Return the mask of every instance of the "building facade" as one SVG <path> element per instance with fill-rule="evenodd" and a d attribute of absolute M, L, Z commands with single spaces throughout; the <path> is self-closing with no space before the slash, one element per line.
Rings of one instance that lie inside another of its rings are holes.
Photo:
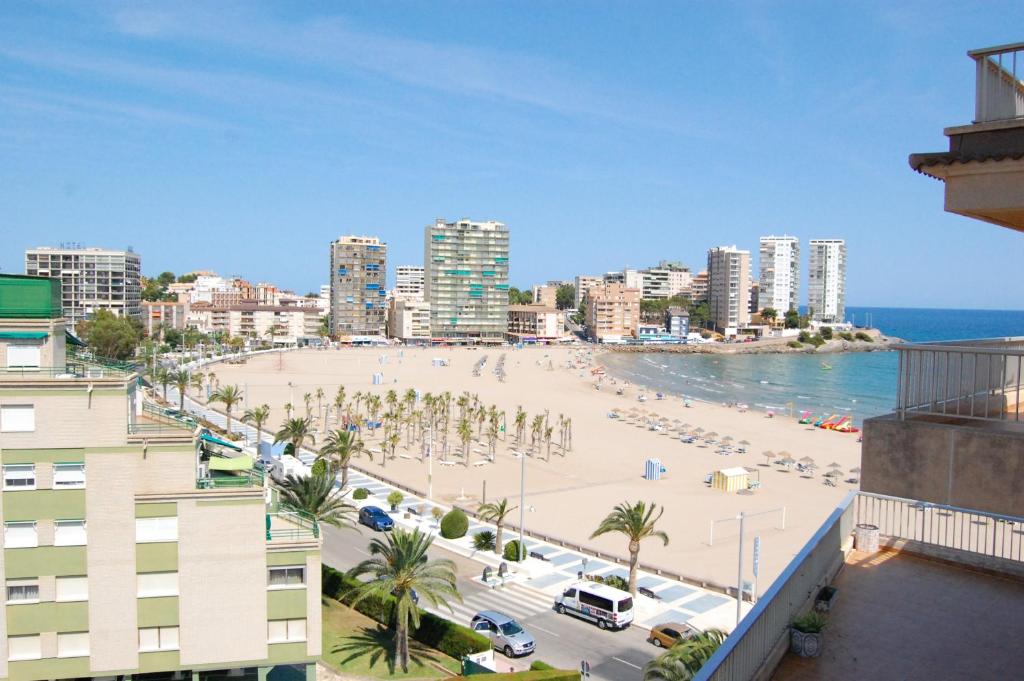
<path fill-rule="evenodd" d="M 689 333 L 689 313 L 685 308 L 673 306 L 666 311 L 665 327 L 668 334 L 673 337 L 683 339 L 687 337 Z"/>
<path fill-rule="evenodd" d="M 785 235 L 781 236 L 764 236 L 759 239 L 759 295 L 757 311 L 766 308 L 772 308 L 777 311 L 780 317 L 790 310 L 797 310 L 799 303 L 799 290 L 800 276 L 799 272 L 800 254 L 799 241 L 796 237 Z"/>
<path fill-rule="evenodd" d="M 60 248 L 40 247 L 27 250 L 25 256 L 25 274 L 32 276 L 52 277 L 60 280 L 62 305 L 65 317 L 72 328 L 98 310 L 108 310 L 120 316 L 142 319 L 141 296 L 141 257 L 130 250 L 121 251 L 96 248 Z"/>
<path fill-rule="evenodd" d="M 509 340 L 513 342 L 539 343 L 558 342 L 564 335 L 565 322 L 564 313 L 552 306 L 533 304 L 529 305 L 510 305 L 508 309 L 508 328 Z"/>
<path fill-rule="evenodd" d="M 708 299 L 710 318 L 718 330 L 737 329 L 748 325 L 750 320 L 749 304 L 750 286 L 750 252 L 731 246 L 721 246 L 708 250 Z"/>
<path fill-rule="evenodd" d="M 593 287 L 603 285 L 603 277 L 599 276 L 577 275 L 574 280 L 575 292 L 574 306 L 578 310 L 581 304 L 586 298 L 586 293 Z"/>
<path fill-rule="evenodd" d="M 386 264 L 387 244 L 373 236 L 342 236 L 330 244 L 331 280 L 330 326 L 332 335 L 341 340 L 357 336 L 370 337 L 383 337 L 385 332 L 386 292 Z"/>
<path fill-rule="evenodd" d="M 195 423 L 172 416 L 145 397 L 132 368 L 87 363 L 68 355 L 60 304 L 37 306 L 34 315 L 0 316 L 0 367 L 36 365 L 34 371 L 0 371 L 0 421 L 3 525 L 1 579 L 6 587 L 0 619 L 0 678 L 16 681 L 83 678 L 235 679 L 253 681 L 270 678 L 315 680 L 315 663 L 321 651 L 320 540 L 316 521 L 300 526 L 265 500 L 261 474 L 229 443 L 215 447 Z M 0 290 L 11 284 L 0 276 Z"/>
<path fill-rule="evenodd" d="M 161 335 L 162 330 L 167 329 L 185 330 L 189 313 L 189 303 L 185 302 L 151 301 L 145 301 L 141 304 L 143 311 L 143 323 L 146 334 L 151 337 Z"/>
<path fill-rule="evenodd" d="M 408 299 L 396 297 L 390 300 L 388 311 L 388 336 L 409 343 L 425 343 L 430 341 L 430 306 L 427 301 Z"/>
<path fill-rule="evenodd" d="M 553 308 L 557 308 L 557 285 L 549 284 L 543 285 L 534 285 L 532 288 L 532 300 L 533 304 Z"/>
<path fill-rule="evenodd" d="M 592 288 L 588 291 L 585 321 L 588 337 L 598 342 L 621 342 L 638 337 L 638 327 L 640 320 L 640 290 L 633 288 L 629 288 L 620 283 L 612 283 Z"/>
<path fill-rule="evenodd" d="M 813 320 L 824 323 L 842 323 L 845 319 L 846 246 L 843 239 L 811 239 L 809 243 L 809 260 L 808 307 Z"/>
<path fill-rule="evenodd" d="M 709 279 L 708 272 L 705 270 L 692 277 L 691 286 L 691 296 L 693 301 L 698 303 L 703 302 L 707 302 L 709 289 Z"/>
<path fill-rule="evenodd" d="M 396 286 L 394 290 L 395 297 L 416 301 L 420 301 L 424 300 L 425 283 L 424 285 L 425 268 L 421 266 L 400 265 L 396 269 Z"/>
<path fill-rule="evenodd" d="M 433 341 L 457 343 L 504 343 L 507 329 L 509 252 L 509 231 L 503 223 L 492 221 L 473 221 L 465 218 L 454 223 L 439 219 L 425 227 L 424 255 L 425 271 L 425 296 L 430 305 L 430 330 Z"/>

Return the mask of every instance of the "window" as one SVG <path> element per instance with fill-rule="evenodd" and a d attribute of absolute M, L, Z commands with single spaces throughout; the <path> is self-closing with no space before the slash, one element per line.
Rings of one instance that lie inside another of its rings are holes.
<path fill-rule="evenodd" d="M 60 602 L 73 601 L 83 601 L 88 599 L 88 579 L 84 576 L 58 576 L 56 579 L 56 601 Z"/>
<path fill-rule="evenodd" d="M 178 585 L 178 572 L 154 572 L 152 573 L 141 573 L 137 575 L 138 593 L 138 597 L 142 598 L 149 597 L 175 596 L 179 594 Z"/>
<path fill-rule="evenodd" d="M 305 568 L 301 566 L 268 567 L 268 588 L 278 588 L 299 587 L 305 585 Z"/>
<path fill-rule="evenodd" d="M 579 599 L 580 603 L 586 605 L 600 609 L 600 610 L 611 611 L 613 606 L 612 601 L 606 598 L 584 591 L 579 591 Z"/>
<path fill-rule="evenodd" d="M 13 344 L 7 346 L 7 368 L 33 368 L 38 369 L 40 365 L 41 346 L 37 345 Z"/>
<path fill-rule="evenodd" d="M 177 541 L 177 516 L 172 516 L 168 517 L 136 518 L 136 541 L 140 543 L 153 542 L 170 542 Z"/>
<path fill-rule="evenodd" d="M 57 658 L 80 657 L 87 657 L 89 654 L 89 636 L 87 632 L 78 632 L 74 633 L 57 633 Z"/>
<path fill-rule="evenodd" d="M 33 464 L 12 464 L 3 466 L 4 480 L 3 486 L 4 490 L 34 490 L 36 485 L 35 476 L 35 468 Z"/>
<path fill-rule="evenodd" d="M 306 619 L 288 619 L 286 620 L 270 620 L 268 623 L 268 642 L 272 643 L 296 641 L 306 641 Z"/>
<path fill-rule="evenodd" d="M 0 405 L 0 432 L 35 432 L 35 417 L 33 405 Z"/>
<path fill-rule="evenodd" d="M 54 530 L 54 546 L 77 546 L 86 544 L 86 524 L 84 520 L 56 520 Z"/>
<path fill-rule="evenodd" d="M 84 463 L 56 463 L 53 469 L 53 487 L 56 489 L 79 489 L 85 487 L 85 467 Z"/>
<path fill-rule="evenodd" d="M 19 660 L 41 659 L 41 649 L 40 634 L 24 636 L 12 636 L 8 638 L 8 659 L 12 661 Z"/>
<path fill-rule="evenodd" d="M 172 627 L 152 627 L 139 629 L 139 648 L 140 652 L 164 650 L 175 650 L 179 648 L 178 637 L 179 629 L 176 625 Z"/>
<path fill-rule="evenodd" d="M 38 546 L 38 540 L 35 522 L 8 522 L 4 524 L 5 548 L 13 548 L 34 547 Z"/>
<path fill-rule="evenodd" d="M 9 604 L 14 603 L 33 603 L 38 602 L 39 596 L 39 588 L 37 580 L 7 580 L 7 601 Z"/>

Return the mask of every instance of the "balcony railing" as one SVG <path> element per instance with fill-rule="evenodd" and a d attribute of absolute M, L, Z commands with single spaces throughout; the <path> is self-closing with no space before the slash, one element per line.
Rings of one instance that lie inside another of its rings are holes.
<path fill-rule="evenodd" d="M 266 541 L 301 541 L 320 537 L 318 521 L 309 513 L 283 505 L 277 510 L 269 511 L 266 516 Z"/>
<path fill-rule="evenodd" d="M 976 61 L 976 104 L 975 123 L 1024 119 L 1024 48 L 1024 42 L 972 51 L 967 54 Z"/>
<path fill-rule="evenodd" d="M 902 345 L 897 348 L 899 357 L 897 414 L 903 419 L 920 415 L 930 415 L 953 419 L 1020 422 L 1022 390 L 1021 381 L 1024 376 L 1024 337 Z"/>

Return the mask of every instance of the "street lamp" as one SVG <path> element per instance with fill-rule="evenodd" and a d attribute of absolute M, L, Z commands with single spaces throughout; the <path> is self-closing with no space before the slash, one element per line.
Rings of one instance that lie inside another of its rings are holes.
<path fill-rule="evenodd" d="M 525 524 L 525 460 L 526 456 L 525 451 L 520 452 L 521 466 L 520 520 L 519 537 L 519 562 L 522 562 L 525 558 L 524 530 Z"/>

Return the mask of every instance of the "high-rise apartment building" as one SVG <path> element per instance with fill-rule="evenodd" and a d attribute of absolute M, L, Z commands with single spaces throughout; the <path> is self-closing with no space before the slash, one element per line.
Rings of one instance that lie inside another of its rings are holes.
<path fill-rule="evenodd" d="M 649 268 L 640 272 L 642 297 L 646 300 L 670 298 L 679 295 L 692 295 L 692 274 L 688 268 L 677 262 L 661 261 L 658 266 Z"/>
<path fill-rule="evenodd" d="M 610 283 L 590 288 L 587 295 L 585 323 L 588 337 L 599 342 L 621 342 L 629 338 L 637 338 L 640 318 L 640 289 L 626 287 L 620 283 Z"/>
<path fill-rule="evenodd" d="M 772 308 L 778 312 L 780 319 L 788 310 L 797 310 L 799 303 L 799 287 L 800 279 L 799 270 L 800 254 L 799 241 L 795 236 L 765 236 L 760 238 L 759 249 L 759 265 L 760 269 L 759 284 L 758 309 Z"/>
<path fill-rule="evenodd" d="M 545 285 L 534 285 L 532 288 L 532 302 L 536 305 L 541 305 L 552 308 L 557 308 L 557 285 L 547 284 Z"/>
<path fill-rule="evenodd" d="M 330 322 L 332 335 L 341 339 L 358 340 L 354 337 L 383 337 L 385 332 L 386 294 L 385 284 L 387 244 L 374 237 L 349 235 L 341 237 L 330 244 L 331 276 L 331 293 Z"/>
<path fill-rule="evenodd" d="M 809 243 L 809 274 L 808 307 L 813 320 L 826 323 L 842 323 L 845 319 L 846 246 L 843 239 L 811 239 Z"/>
<path fill-rule="evenodd" d="M 594 286 L 599 286 L 603 284 L 603 277 L 599 276 L 577 275 L 574 280 L 575 292 L 575 297 L 574 304 L 576 309 L 579 309 L 581 304 L 586 298 L 587 291 Z"/>
<path fill-rule="evenodd" d="M 72 327 L 98 310 L 108 310 L 120 316 L 126 316 L 141 320 L 141 260 L 139 255 L 129 250 L 122 251 L 97 248 L 76 247 L 41 247 L 27 250 L 25 256 L 25 274 L 32 276 L 52 277 L 60 280 L 63 314 Z"/>
<path fill-rule="evenodd" d="M 691 297 L 694 302 L 700 303 L 708 301 L 709 283 L 708 271 L 704 270 L 693 277 L 691 283 Z"/>
<path fill-rule="evenodd" d="M 412 301 L 420 301 L 424 300 L 424 292 L 425 286 L 424 281 L 425 271 L 424 267 L 420 266 L 401 265 L 396 267 L 396 286 L 394 290 L 394 296 L 400 298 Z"/>
<path fill-rule="evenodd" d="M 425 269 L 425 295 L 430 305 L 430 330 L 432 338 L 457 343 L 487 342 L 498 343 L 505 341 L 508 303 L 509 231 L 503 223 L 492 221 L 479 222 L 466 219 L 452 222 L 439 219 L 425 227 L 424 257 Z"/>
<path fill-rule="evenodd" d="M 615 271 L 607 272 L 603 278 L 603 283 L 618 283 L 622 284 L 627 288 L 636 289 L 642 292 L 643 284 L 643 274 L 638 270 L 630 268 L 626 268 L 620 271 Z"/>
<path fill-rule="evenodd" d="M 232 443 L 215 436 L 148 400 L 133 369 L 82 360 L 67 352 L 60 286 L 58 280 L 0 275 L 0 424 L 3 526 L 0 573 L 6 596 L 0 603 L 0 678 L 16 681 L 83 678 L 188 679 L 315 679 L 315 663 L 321 652 L 320 543 L 318 523 L 302 513 L 266 502 L 261 470 Z"/>
<path fill-rule="evenodd" d="M 750 252 L 731 246 L 720 246 L 709 250 L 707 264 L 709 286 L 708 291 L 708 299 L 710 319 L 719 330 L 740 328 L 748 325 L 750 319 L 749 306 L 750 284 Z"/>

